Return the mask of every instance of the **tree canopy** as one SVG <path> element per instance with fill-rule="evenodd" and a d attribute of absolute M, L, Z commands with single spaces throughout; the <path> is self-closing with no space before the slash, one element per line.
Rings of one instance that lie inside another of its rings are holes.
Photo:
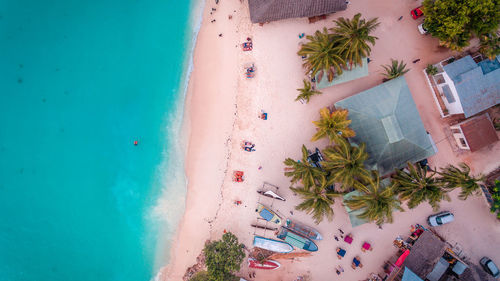
<path fill-rule="evenodd" d="M 206 244 L 204 250 L 203 249 L 205 255 L 209 281 L 218 281 L 231 280 L 233 277 L 232 272 L 236 272 L 240 270 L 240 266 L 245 256 L 243 249 L 244 245 L 239 243 L 237 237 L 229 231 L 223 235 L 221 240 L 216 241 L 212 241 Z"/>
<path fill-rule="evenodd" d="M 423 3 L 423 11 L 425 15 L 425 27 L 432 36 L 436 37 L 446 46 L 454 50 L 459 50 L 467 46 L 473 33 L 477 36 L 492 33 L 497 30 L 500 20 L 500 0 L 425 0 Z"/>

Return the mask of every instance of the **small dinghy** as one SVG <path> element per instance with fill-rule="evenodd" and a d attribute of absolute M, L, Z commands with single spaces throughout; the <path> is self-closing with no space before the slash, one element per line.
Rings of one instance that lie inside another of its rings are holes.
<path fill-rule="evenodd" d="M 263 269 L 270 270 L 277 269 L 281 266 L 279 262 L 272 260 L 266 260 L 262 262 L 262 263 L 257 260 L 253 258 L 248 258 L 248 266 L 251 268 Z"/>
<path fill-rule="evenodd" d="M 263 190 L 258 190 L 257 192 L 262 195 L 268 197 L 275 199 L 282 200 L 282 201 L 286 201 L 286 199 L 280 196 L 274 192 L 270 190 L 265 191 Z"/>

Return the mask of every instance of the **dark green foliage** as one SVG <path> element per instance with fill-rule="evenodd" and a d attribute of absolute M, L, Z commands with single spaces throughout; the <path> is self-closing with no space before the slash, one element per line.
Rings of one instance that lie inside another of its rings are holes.
<path fill-rule="evenodd" d="M 370 56 L 371 50 L 370 44 L 374 47 L 377 37 L 369 35 L 379 26 L 378 18 L 374 18 L 368 21 L 361 18 L 361 14 L 359 13 L 354 16 L 352 20 L 347 18 L 341 17 L 339 19 L 332 21 L 337 25 L 329 30 L 333 31 L 334 41 L 341 46 L 342 56 L 350 68 L 354 65 L 362 65 L 362 58 Z"/>
<path fill-rule="evenodd" d="M 307 149 L 304 144 L 302 147 L 302 161 L 296 161 L 290 158 L 285 159 L 284 163 L 287 167 L 287 171 L 283 174 L 286 176 L 291 178 L 291 183 L 294 184 L 300 181 L 304 187 L 308 188 L 311 186 L 316 184 L 317 179 L 326 176 L 326 172 L 325 172 L 318 168 L 311 165 L 308 160 L 308 153 Z"/>
<path fill-rule="evenodd" d="M 201 272 L 197 272 L 189 281 L 209 281 L 208 272 L 206 271 L 199 271 Z"/>
<path fill-rule="evenodd" d="M 393 185 L 385 186 L 381 184 L 380 178 L 377 172 L 372 171 L 372 178 L 366 181 L 364 184 L 360 183 L 356 183 L 355 188 L 362 194 L 353 196 L 349 199 L 344 201 L 344 204 L 348 206 L 352 210 L 362 210 L 362 213 L 358 215 L 358 217 L 380 225 L 384 223 L 392 223 L 393 219 L 392 215 L 394 210 L 404 211 L 400 206 L 400 202 L 395 194 Z"/>
<path fill-rule="evenodd" d="M 491 60 L 494 60 L 496 56 L 500 55 L 500 39 L 498 35 L 493 33 L 493 34 L 482 35 L 480 38 L 480 52 Z"/>
<path fill-rule="evenodd" d="M 329 33 L 325 27 L 322 31 L 318 30 L 311 36 L 306 36 L 307 41 L 299 50 L 298 55 L 305 56 L 305 61 L 304 65 L 307 73 L 314 77 L 319 74 L 318 78 L 322 80 L 323 74 L 327 75 L 328 81 L 332 81 L 336 75 L 341 75 L 344 68 L 352 68 L 353 65 L 362 65 L 362 57 L 369 57 L 371 50 L 370 45 L 374 46 L 377 37 L 370 35 L 376 28 L 379 24 L 376 18 L 367 21 L 361 18 L 361 14 L 357 13 L 352 19 L 347 19 L 342 17 L 334 21 L 335 27 L 330 29 L 334 33 Z"/>
<path fill-rule="evenodd" d="M 203 250 L 205 255 L 209 281 L 223 281 L 230 280 L 235 277 L 231 274 L 240 270 L 240 266 L 245 256 L 243 249 L 244 245 L 239 243 L 237 237 L 229 231 L 223 235 L 221 240 L 209 242 Z"/>
<path fill-rule="evenodd" d="M 428 64 L 426 68 L 426 72 L 427 74 L 432 76 L 437 74 L 438 72 L 438 68 L 431 64 Z"/>
<path fill-rule="evenodd" d="M 410 70 L 406 68 L 406 63 L 404 63 L 404 61 L 399 62 L 398 60 L 391 59 L 391 64 L 389 65 L 382 65 L 382 66 L 386 72 L 383 74 L 386 78 L 386 80 L 390 80 L 401 76 L 405 74 Z"/>
<path fill-rule="evenodd" d="M 365 168 L 364 163 L 368 156 L 368 155 L 365 151 L 365 145 L 364 143 L 359 146 L 352 146 L 346 139 L 338 139 L 335 146 L 328 147 L 322 151 L 326 159 L 321 164 L 324 169 L 328 172 L 328 181 L 327 185 L 332 185 L 335 183 L 341 183 L 341 190 L 346 191 L 354 186 L 354 182 L 367 179 L 371 177 L 371 173 Z"/>
<path fill-rule="evenodd" d="M 299 89 L 297 89 L 300 93 L 295 100 L 295 101 L 304 100 L 307 104 L 312 96 L 322 94 L 320 91 L 316 90 L 312 87 L 311 82 L 310 82 L 305 79 L 303 81 L 304 87 Z"/>
<path fill-rule="evenodd" d="M 481 35 L 497 31 L 500 20 L 500 0 L 425 0 L 423 3 L 423 10 L 426 17 L 425 22 L 426 28 L 431 35 L 437 38 L 446 46 L 454 50 L 459 50 L 469 45 L 469 41 L 472 35 Z"/>
<path fill-rule="evenodd" d="M 479 182 L 481 182 L 484 180 L 484 176 L 480 175 L 477 177 L 470 175 L 470 168 L 466 163 L 461 163 L 457 166 L 449 165 L 441 170 L 439 173 L 440 177 L 439 180 L 443 185 L 444 188 L 451 190 L 457 188 L 461 188 L 461 191 L 459 195 L 459 199 L 465 200 L 471 195 L 477 195 L 481 193 Z"/>
<path fill-rule="evenodd" d="M 327 189 L 327 183 L 326 179 L 323 175 L 318 181 L 318 183 L 310 187 L 290 187 L 291 190 L 299 195 L 304 201 L 297 206 L 296 207 L 297 210 L 305 211 L 309 214 L 311 214 L 317 225 L 326 217 L 330 221 L 333 217 L 334 212 L 331 206 L 332 204 L 333 206 L 335 197 L 340 197 L 342 194 Z"/>
<path fill-rule="evenodd" d="M 500 181 L 498 180 L 495 181 L 495 186 L 491 189 L 492 193 L 491 193 L 493 201 L 491 208 L 491 212 L 497 214 L 497 218 L 499 218 L 500 220 Z"/>
<path fill-rule="evenodd" d="M 424 202 L 428 202 L 436 212 L 439 208 L 439 203 L 443 200 L 450 201 L 447 190 L 443 188 L 441 183 L 435 178 L 436 172 L 434 171 L 427 171 L 427 168 L 422 168 L 419 164 L 414 165 L 410 163 L 407 163 L 407 171 L 403 170 L 396 170 L 396 174 L 392 178 L 393 182 L 395 185 L 395 191 L 401 200 L 408 200 L 408 207 L 412 209 Z"/>

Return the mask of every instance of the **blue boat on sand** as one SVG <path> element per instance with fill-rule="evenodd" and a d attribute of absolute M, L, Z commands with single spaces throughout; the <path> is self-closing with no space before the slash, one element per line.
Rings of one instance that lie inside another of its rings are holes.
<path fill-rule="evenodd" d="M 293 246 L 288 243 L 259 236 L 254 236 L 253 246 L 257 247 L 275 252 L 282 253 L 288 253 L 292 251 L 293 251 Z"/>
<path fill-rule="evenodd" d="M 311 240 L 307 238 L 301 236 L 292 232 L 288 229 L 282 226 L 281 230 L 277 236 L 277 237 L 294 246 L 300 249 L 302 249 L 313 252 L 317 251 L 318 249 L 317 245 Z"/>

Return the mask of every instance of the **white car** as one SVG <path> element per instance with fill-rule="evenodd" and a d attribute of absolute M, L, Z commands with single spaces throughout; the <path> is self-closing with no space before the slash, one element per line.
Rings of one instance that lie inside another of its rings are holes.
<path fill-rule="evenodd" d="M 445 211 L 428 217 L 428 222 L 430 226 L 437 226 L 452 222 L 454 220 L 454 216 L 452 213 Z"/>
<path fill-rule="evenodd" d="M 424 35 L 428 33 L 428 32 L 424 27 L 422 22 L 419 26 L 418 24 L 418 29 L 420 33 Z"/>

